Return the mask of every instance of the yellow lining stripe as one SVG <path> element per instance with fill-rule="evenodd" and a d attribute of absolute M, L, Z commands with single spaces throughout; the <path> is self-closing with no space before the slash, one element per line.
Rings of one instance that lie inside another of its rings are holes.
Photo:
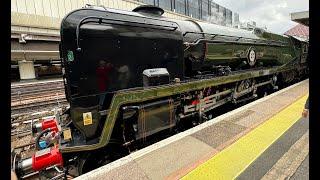
<path fill-rule="evenodd" d="M 181 179 L 235 179 L 239 175 L 256 159 L 273 143 L 286 131 L 296 122 L 301 118 L 301 113 L 304 107 L 308 94 L 307 94 L 262 124 L 241 138 L 236 142 L 220 152 L 210 159 L 204 163 L 200 165 L 195 169 Z"/>

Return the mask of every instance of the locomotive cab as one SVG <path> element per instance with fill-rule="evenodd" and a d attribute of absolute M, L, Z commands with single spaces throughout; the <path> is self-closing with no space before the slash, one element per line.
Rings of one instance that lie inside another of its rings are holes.
<path fill-rule="evenodd" d="M 61 53 L 65 70 L 65 77 L 67 94 L 70 105 L 70 113 L 74 126 L 78 129 L 81 136 L 81 142 L 90 143 L 96 142 L 101 134 L 102 128 L 105 122 L 109 107 L 115 93 L 126 89 L 139 88 L 164 84 L 168 84 L 170 80 L 176 78 L 183 79 L 183 46 L 181 33 L 178 24 L 162 17 L 161 9 L 153 7 L 138 7 L 131 12 L 112 9 L 101 10 L 101 8 L 85 8 L 73 11 L 64 18 L 61 24 Z M 84 123 L 85 113 L 90 113 L 91 119 L 88 124 Z"/>

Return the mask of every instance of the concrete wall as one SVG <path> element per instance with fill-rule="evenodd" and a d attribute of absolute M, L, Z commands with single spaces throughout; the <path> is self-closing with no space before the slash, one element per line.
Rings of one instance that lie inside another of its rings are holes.
<path fill-rule="evenodd" d="M 33 61 L 20 61 L 18 62 L 19 66 L 19 71 L 21 81 L 22 80 L 30 79 L 34 79 L 36 78 L 35 73 L 35 71 Z"/>

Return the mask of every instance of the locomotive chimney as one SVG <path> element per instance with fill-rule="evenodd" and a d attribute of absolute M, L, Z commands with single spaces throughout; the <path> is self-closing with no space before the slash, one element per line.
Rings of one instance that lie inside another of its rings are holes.
<path fill-rule="evenodd" d="M 161 8 L 156 6 L 148 5 L 143 5 L 139 6 L 132 10 L 134 12 L 145 13 L 154 15 L 161 16 L 164 12 L 165 11 Z"/>

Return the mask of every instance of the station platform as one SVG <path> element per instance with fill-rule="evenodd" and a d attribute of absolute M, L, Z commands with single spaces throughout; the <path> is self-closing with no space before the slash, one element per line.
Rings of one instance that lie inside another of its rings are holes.
<path fill-rule="evenodd" d="M 175 135 L 149 146 L 120 159 L 80 176 L 75 179 L 153 179 L 309 179 L 309 119 L 300 117 L 309 93 L 309 80 L 305 80 L 222 115 L 190 129 Z"/>

